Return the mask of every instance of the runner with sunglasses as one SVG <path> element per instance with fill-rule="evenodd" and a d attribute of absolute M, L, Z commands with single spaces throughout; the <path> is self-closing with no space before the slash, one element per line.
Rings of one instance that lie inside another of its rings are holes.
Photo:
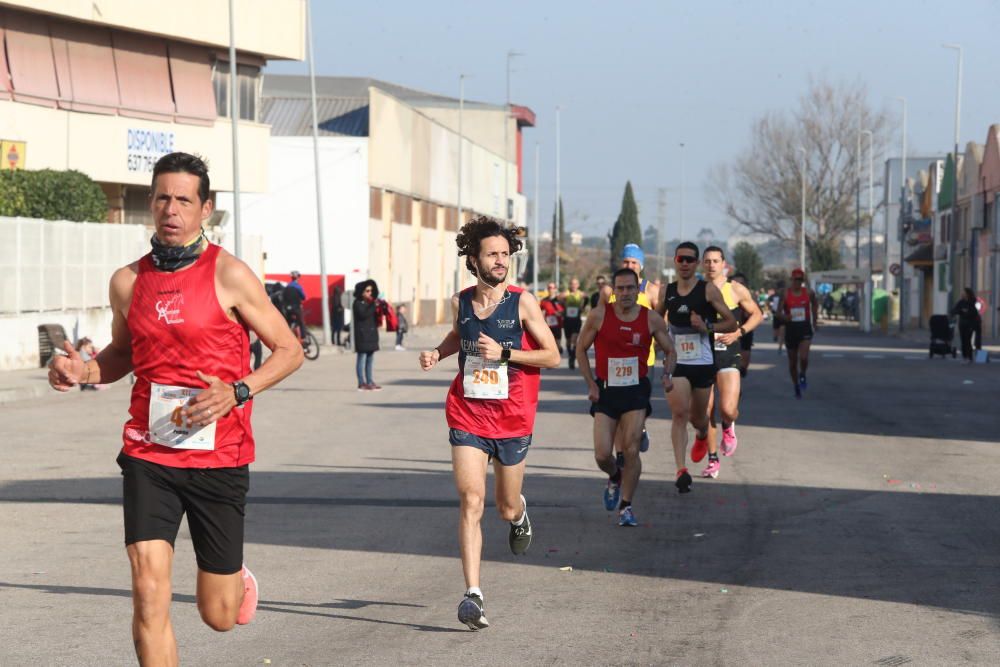
<path fill-rule="evenodd" d="M 673 373 L 673 390 L 666 395 L 671 412 L 671 435 L 677 469 L 675 485 L 680 493 L 688 493 L 693 482 L 686 466 L 688 421 L 695 427 L 696 437 L 691 454 L 692 461 L 699 462 L 706 456 L 708 435 L 708 404 L 710 392 L 715 380 L 715 362 L 713 352 L 713 334 L 736 331 L 738 325 L 717 287 L 698 278 L 696 272 L 700 251 L 695 243 L 683 242 L 676 247 L 674 262 L 678 280 L 662 287 L 660 291 L 658 312 L 668 320 L 677 360 Z"/>

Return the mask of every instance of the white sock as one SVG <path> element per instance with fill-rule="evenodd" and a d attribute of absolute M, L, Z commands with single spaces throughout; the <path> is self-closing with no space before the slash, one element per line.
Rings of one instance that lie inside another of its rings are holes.
<path fill-rule="evenodd" d="M 466 595 L 473 595 L 477 596 L 481 599 L 484 599 L 482 591 L 479 587 L 469 587 L 466 592 Z"/>
<path fill-rule="evenodd" d="M 523 508 L 521 517 L 518 520 L 509 522 L 514 526 L 521 526 L 524 522 L 526 514 L 526 501 L 522 498 Z"/>

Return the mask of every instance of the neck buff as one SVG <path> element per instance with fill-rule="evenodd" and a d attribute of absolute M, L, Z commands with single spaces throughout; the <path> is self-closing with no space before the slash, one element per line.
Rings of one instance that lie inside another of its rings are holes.
<path fill-rule="evenodd" d="M 154 234 L 151 238 L 152 251 L 151 258 L 155 267 L 161 271 L 174 272 L 195 262 L 201 253 L 202 243 L 205 239 L 203 229 L 199 236 L 183 247 L 167 246 L 162 244 Z"/>

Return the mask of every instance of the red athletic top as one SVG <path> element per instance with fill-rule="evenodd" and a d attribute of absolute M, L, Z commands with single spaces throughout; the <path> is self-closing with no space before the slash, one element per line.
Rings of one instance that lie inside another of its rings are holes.
<path fill-rule="evenodd" d="M 783 310 L 788 322 L 792 322 L 796 324 L 803 323 L 812 325 L 811 300 L 809 290 L 805 289 L 796 294 L 790 289 L 786 289 Z M 792 308 L 804 308 L 804 319 L 793 319 Z"/>
<path fill-rule="evenodd" d="M 220 306 L 215 289 L 216 262 L 221 247 L 211 244 L 189 268 L 174 272 L 157 272 L 148 254 L 141 259 L 126 323 L 131 335 L 132 362 L 135 378 L 129 412 L 131 417 L 123 427 L 123 451 L 126 455 L 173 467 L 186 468 L 212 468 L 241 466 L 254 460 L 254 440 L 251 428 L 252 400 L 216 422 L 215 450 L 184 449 L 155 444 L 149 440 L 149 408 L 152 383 L 202 389 L 206 386 L 196 375 L 197 370 L 230 384 L 250 374 L 247 329 L 229 318 Z"/>
<path fill-rule="evenodd" d="M 562 327 L 565 311 L 563 304 L 550 298 L 546 298 L 539 301 L 540 306 L 545 317 L 546 325 L 552 328 Z"/>
<path fill-rule="evenodd" d="M 516 350 L 536 350 L 540 346 L 523 327 L 519 312 L 519 301 L 523 290 L 515 286 L 508 286 L 500 304 L 485 318 L 477 317 L 472 302 L 476 288 L 468 288 L 459 294 L 458 328 L 460 333 L 459 372 L 450 387 L 446 401 L 446 419 L 450 428 L 465 431 L 482 437 L 499 439 L 519 437 L 531 434 L 536 414 L 541 370 L 537 367 L 508 363 L 506 367 L 508 382 L 508 397 L 504 399 L 468 398 L 465 393 L 465 375 L 468 358 L 478 356 L 478 339 L 481 331 L 504 347 Z"/>
<path fill-rule="evenodd" d="M 639 313 L 635 320 L 626 323 L 617 317 L 613 307 L 609 304 L 606 308 L 603 321 L 595 341 L 596 373 L 600 379 L 608 381 L 608 359 L 638 357 L 639 378 L 646 377 L 648 372 L 648 355 L 652 341 L 648 322 L 649 308 L 639 307 Z"/>

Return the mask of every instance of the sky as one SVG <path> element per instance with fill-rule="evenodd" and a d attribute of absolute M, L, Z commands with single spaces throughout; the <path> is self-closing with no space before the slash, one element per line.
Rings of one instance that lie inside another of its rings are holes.
<path fill-rule="evenodd" d="M 985 141 L 989 124 L 1000 123 L 1000 69 L 997 65 L 996 27 L 1000 26 L 1000 4 L 994 0 L 920 1 L 721 0 L 703 3 L 671 1 L 623 2 L 516 0 L 497 2 L 424 1 L 350 2 L 312 0 L 317 75 L 366 76 L 458 98 L 459 74 L 466 74 L 466 98 L 502 105 L 505 98 L 507 51 L 525 53 L 511 61 L 511 102 L 530 107 L 537 115 L 537 127 L 524 129 L 524 194 L 534 200 L 534 149 L 540 144 L 540 207 L 543 230 L 549 228 L 555 198 L 556 108 L 560 107 L 561 189 L 569 230 L 594 235 L 607 233 L 619 212 L 625 182 L 631 179 L 639 205 L 641 227 L 657 224 L 658 188 L 666 188 L 666 222 L 669 238 L 680 233 L 682 194 L 685 237 L 707 226 L 722 238 L 740 233 L 713 204 L 705 189 L 710 168 L 730 162 L 748 146 L 752 122 L 769 111 L 793 111 L 812 78 L 865 83 L 871 105 L 900 117 L 900 95 L 908 100 L 908 155 L 944 154 L 953 146 L 958 53 L 941 47 L 945 43 L 961 44 L 964 53 L 960 143 Z M 271 62 L 265 73 L 308 74 L 306 62 Z M 902 142 L 896 130 L 893 147 Z"/>

